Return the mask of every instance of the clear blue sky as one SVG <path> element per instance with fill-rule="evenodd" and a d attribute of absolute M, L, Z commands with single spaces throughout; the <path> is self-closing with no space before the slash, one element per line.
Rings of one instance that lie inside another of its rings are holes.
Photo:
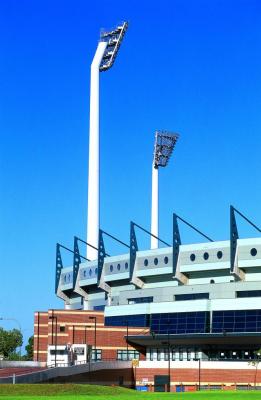
<path fill-rule="evenodd" d="M 3 0 L 0 7 L 0 75 L 1 83 L 0 146 L 1 170 L 0 174 L 1 262 L 0 316 L 18 318 L 27 337 L 33 330 L 33 311 L 63 307 L 63 302 L 54 295 L 55 245 L 58 241 L 71 247 L 73 234 L 85 238 L 86 222 L 88 128 L 89 110 L 89 70 L 101 27 L 109 28 L 124 19 L 131 22 L 113 69 L 101 74 L 101 227 L 127 241 L 131 218 L 147 228 L 150 222 L 151 164 L 155 129 L 165 129 L 180 132 L 180 139 L 168 168 L 160 171 L 160 236 L 171 242 L 171 214 L 175 211 L 217 240 L 229 238 L 229 204 L 233 204 L 261 226 L 260 150 L 261 146 L 261 79 L 261 1 L 174 0 L 170 1 L 64 1 Z M 196 241 L 200 238 L 182 227 L 184 243 Z M 252 229 L 240 223 L 240 232 L 243 238 L 256 234 Z M 12 322 L 3 324 L 9 328 L 16 326 Z M 142 241 L 142 247 L 149 244 Z"/>

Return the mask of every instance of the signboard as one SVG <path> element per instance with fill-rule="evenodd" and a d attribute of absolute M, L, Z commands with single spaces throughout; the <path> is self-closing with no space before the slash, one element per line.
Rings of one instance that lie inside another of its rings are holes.
<path fill-rule="evenodd" d="M 84 355 L 84 347 L 74 347 L 74 353 L 78 355 Z"/>
<path fill-rule="evenodd" d="M 133 359 L 132 362 L 132 366 L 134 367 L 138 367 L 139 365 L 139 360 L 137 359 Z"/>

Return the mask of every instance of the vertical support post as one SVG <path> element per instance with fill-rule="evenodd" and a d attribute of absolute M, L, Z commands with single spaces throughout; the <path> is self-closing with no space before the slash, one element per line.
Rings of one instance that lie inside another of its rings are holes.
<path fill-rule="evenodd" d="M 55 287 L 55 292 L 56 294 L 58 289 L 61 273 L 63 267 L 61 254 L 60 247 L 60 246 L 57 242 L 56 247 L 56 270 Z"/>
<path fill-rule="evenodd" d="M 87 242 L 98 248 L 99 224 L 99 73 L 100 73 L 99 69 L 105 50 L 107 46 L 107 42 L 100 41 L 98 45 L 91 67 L 90 98 L 90 117 L 89 140 L 89 158 L 88 181 L 88 200 L 87 223 Z M 87 248 L 87 258 L 91 260 L 97 260 L 97 251 L 89 246 Z"/>
<path fill-rule="evenodd" d="M 130 322 L 126 321 L 127 340 L 126 343 L 127 341 L 126 345 L 127 344 L 126 348 L 127 352 L 127 361 L 129 361 L 129 346 L 128 342 L 129 336 L 129 323 Z"/>
<path fill-rule="evenodd" d="M 57 338 L 58 334 L 57 327 L 57 316 L 53 317 L 55 318 L 55 368 L 57 365 Z"/>
<path fill-rule="evenodd" d="M 90 316 L 89 318 L 90 320 L 94 320 L 95 325 L 94 326 L 94 345 L 95 351 L 94 349 L 95 353 L 95 361 L 97 361 L 97 346 L 96 348 L 97 342 L 97 317 L 95 316 Z"/>
<path fill-rule="evenodd" d="M 40 327 L 40 320 L 39 322 L 40 316 L 40 312 L 38 312 L 37 315 L 37 322 L 38 320 L 37 327 L 37 361 L 39 361 L 39 345 L 40 339 L 39 341 Z"/>
<path fill-rule="evenodd" d="M 152 168 L 152 194 L 151 215 L 151 233 L 156 236 L 158 237 L 158 229 L 159 231 L 158 224 L 159 215 L 158 204 L 159 193 L 158 188 L 158 167 L 154 165 L 153 161 Z M 155 237 L 151 236 L 151 249 L 157 249 L 158 247 L 158 239 Z"/>
<path fill-rule="evenodd" d="M 86 348 L 85 346 L 86 358 L 86 365 L 88 361 L 88 353 L 87 338 L 87 326 L 83 327 L 85 328 L 85 335 L 84 340 L 85 344 Z"/>
<path fill-rule="evenodd" d="M 174 212 L 173 217 L 173 274 L 175 277 L 178 260 L 179 252 L 179 246 L 181 245 L 181 241 L 178 223 L 178 217 Z"/>
<path fill-rule="evenodd" d="M 136 257 L 136 252 L 138 251 L 138 247 L 136 235 L 135 230 L 135 226 L 134 222 L 131 221 L 130 226 L 130 279 L 132 279 L 133 273 Z"/>
<path fill-rule="evenodd" d="M 99 231 L 99 238 L 98 255 L 98 269 L 97 280 L 97 284 L 99 285 L 101 277 L 104 260 L 106 254 L 105 251 L 105 247 L 103 237 L 103 232 L 100 228 Z"/>
<path fill-rule="evenodd" d="M 236 251 L 237 245 L 238 233 L 235 215 L 235 211 L 233 206 L 230 206 L 230 270 L 232 274 L 234 271 L 234 267 Z"/>
<path fill-rule="evenodd" d="M 95 336 L 94 340 L 95 339 L 94 343 L 95 349 L 95 361 L 97 361 L 97 319 L 95 316 Z"/>
<path fill-rule="evenodd" d="M 80 251 L 79 253 L 78 238 L 76 237 L 74 237 L 74 247 L 73 264 L 73 288 L 75 288 L 75 286 L 79 269 L 79 267 L 81 262 Z"/>
<path fill-rule="evenodd" d="M 199 388 L 198 388 L 200 392 L 201 388 L 201 358 L 199 358 L 198 362 L 199 360 L 199 375 L 198 379 L 199 383 Z"/>
<path fill-rule="evenodd" d="M 170 337 L 169 333 L 170 327 L 170 321 L 168 321 L 168 392 L 172 391 L 171 390 L 171 377 L 170 360 Z"/>

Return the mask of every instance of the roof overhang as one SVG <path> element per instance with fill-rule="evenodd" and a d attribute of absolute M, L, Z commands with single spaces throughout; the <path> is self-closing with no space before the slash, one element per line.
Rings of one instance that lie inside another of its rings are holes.
<path fill-rule="evenodd" d="M 243 346 L 252 347 L 261 346 L 261 333 L 225 333 L 227 334 L 219 333 L 221 334 L 213 333 L 208 333 L 206 334 L 189 334 L 165 335 L 134 335 L 128 336 L 128 341 L 130 344 L 147 347 L 157 347 L 168 346 L 168 340 L 171 347 L 182 346 L 192 346 L 190 347 L 199 346 L 205 347 L 214 346 L 220 346 L 229 345 L 230 347 L 237 346 Z"/>

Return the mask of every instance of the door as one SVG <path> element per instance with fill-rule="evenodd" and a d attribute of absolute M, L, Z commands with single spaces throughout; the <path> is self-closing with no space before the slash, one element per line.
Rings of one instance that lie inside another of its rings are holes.
<path fill-rule="evenodd" d="M 154 378 L 154 391 L 157 392 L 164 392 L 168 390 L 169 380 L 169 376 L 167 375 L 155 375 Z"/>

